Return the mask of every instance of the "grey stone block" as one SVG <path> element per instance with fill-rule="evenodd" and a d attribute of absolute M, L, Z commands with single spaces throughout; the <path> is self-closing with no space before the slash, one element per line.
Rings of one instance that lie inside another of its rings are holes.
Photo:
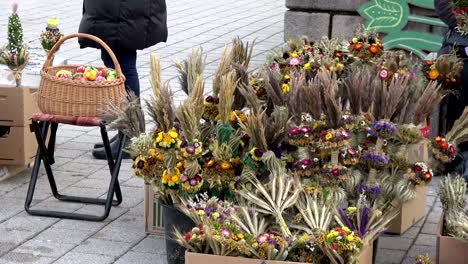
<path fill-rule="evenodd" d="M 356 29 L 359 25 L 364 23 L 365 22 L 363 18 L 359 16 L 339 15 L 334 15 L 332 19 L 332 37 L 344 38 L 346 40 L 351 38 L 355 35 Z"/>
<path fill-rule="evenodd" d="M 438 224 L 429 223 L 425 223 L 421 231 L 421 233 L 434 235 L 437 234 L 438 230 Z"/>
<path fill-rule="evenodd" d="M 163 255 L 157 255 L 145 253 L 131 252 L 129 252 L 123 256 L 118 260 L 114 263 L 117 264 L 126 264 L 130 263 L 147 264 L 161 263 L 162 264 L 166 263 L 166 257 Z"/>
<path fill-rule="evenodd" d="M 428 216 L 427 214 L 426 221 L 427 223 L 431 223 L 435 224 L 439 223 L 441 215 L 441 212 L 436 212 L 435 211 L 431 212 Z"/>
<path fill-rule="evenodd" d="M 96 239 L 90 238 L 82 243 L 77 247 L 73 251 L 81 253 L 93 254 L 97 254 L 115 257 L 123 256 L 122 255 L 129 251 L 133 244 L 122 242 L 103 240 Z"/>
<path fill-rule="evenodd" d="M 377 252 L 376 260 L 381 261 L 380 263 L 384 263 L 388 264 L 395 263 L 401 263 L 402 260 L 406 252 L 407 251 L 401 250 L 381 249 L 380 248 Z"/>
<path fill-rule="evenodd" d="M 427 246 L 413 245 L 408 252 L 408 256 L 414 258 L 420 255 L 426 255 L 426 254 L 432 257 L 433 261 L 435 259 L 436 251 L 436 247 L 434 246 Z"/>
<path fill-rule="evenodd" d="M 132 247 L 132 251 L 143 253 L 158 254 L 166 254 L 166 248 L 165 241 L 164 239 L 152 236 L 149 236 L 146 238 L 133 248 Z"/>
<path fill-rule="evenodd" d="M 0 256 L 1 256 L 7 253 L 13 249 L 17 246 L 17 244 L 13 242 L 0 242 Z"/>
<path fill-rule="evenodd" d="M 92 230 L 82 230 L 64 229 L 52 227 L 42 232 L 33 239 L 50 242 L 64 243 L 73 244 L 78 244 L 85 240 L 89 237 L 94 233 Z"/>
<path fill-rule="evenodd" d="M 101 229 L 109 223 L 105 221 L 101 222 L 92 222 L 76 220 L 64 219 L 62 219 L 53 226 L 55 228 L 65 229 L 89 231 L 96 232 Z"/>
<path fill-rule="evenodd" d="M 23 263 L 34 264 L 46 264 L 53 263 L 54 259 L 54 258 L 47 257 L 35 255 L 30 253 L 25 253 L 11 252 L 7 254 L 0 258 L 0 263 L 3 264 L 3 263 L 8 264 L 18 263 L 25 264 Z"/>
<path fill-rule="evenodd" d="M 383 236 L 385 237 L 380 237 L 379 240 L 378 245 L 379 243 L 379 248 L 387 249 L 400 250 L 407 250 L 410 246 L 412 244 L 413 240 L 408 238 L 403 238 L 395 236 Z"/>
<path fill-rule="evenodd" d="M 328 36 L 328 32 L 330 24 L 330 15 L 323 13 L 309 13 L 303 12 L 287 11 L 285 14 L 284 40 L 299 38 L 302 36 L 308 36 L 312 40 L 317 40 L 324 36 Z"/>
<path fill-rule="evenodd" d="M 406 231 L 406 232 L 401 235 L 401 237 L 405 238 L 409 238 L 414 239 L 418 234 L 420 230 L 420 227 L 411 227 L 411 228 Z"/>
<path fill-rule="evenodd" d="M 29 215 L 21 214 L 11 218 L 5 222 L 0 225 L 2 228 L 18 230 L 23 231 L 40 231 L 50 226 L 59 221 L 58 219 L 42 217 L 33 217 Z"/>
<path fill-rule="evenodd" d="M 115 258 L 110 256 L 99 255 L 95 254 L 89 254 L 73 252 L 69 252 L 55 262 L 53 263 L 56 264 L 108 264 L 113 263 Z"/>
<path fill-rule="evenodd" d="M 364 0 L 286 0 L 286 7 L 292 9 L 297 9 L 316 10 L 339 11 L 355 11 L 363 4 L 368 1 Z"/>
<path fill-rule="evenodd" d="M 437 239 L 436 235 L 423 234 L 419 234 L 416 241 L 415 240 L 415 245 L 419 245 L 432 246 L 436 247 L 436 239 Z"/>
<path fill-rule="evenodd" d="M 13 253 L 17 253 L 30 254 L 34 256 L 52 257 L 56 258 L 60 257 L 77 245 L 71 244 L 61 243 L 45 241 L 35 240 L 30 240 L 14 250 Z"/>
<path fill-rule="evenodd" d="M 135 227 L 130 226 L 124 229 L 120 226 L 107 226 L 94 235 L 92 238 L 97 239 L 107 240 L 114 241 L 132 243 L 136 243 L 140 241 L 146 237 L 146 234 L 144 233 L 143 226 L 139 226 Z"/>

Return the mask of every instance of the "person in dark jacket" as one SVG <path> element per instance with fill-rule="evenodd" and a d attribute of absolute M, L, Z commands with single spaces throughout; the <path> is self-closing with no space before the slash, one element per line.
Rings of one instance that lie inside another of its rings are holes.
<path fill-rule="evenodd" d="M 464 67 L 461 78 L 462 80 L 462 89 L 461 94 L 457 96 L 450 94 L 446 101 L 446 113 L 441 117 L 445 119 L 445 127 L 442 128 L 442 132 L 445 133 L 450 130 L 453 125 L 454 121 L 460 117 L 464 109 L 468 104 L 468 36 L 460 34 L 456 29 L 457 23 L 455 15 L 453 11 L 453 4 L 452 0 L 435 0 L 436 13 L 443 22 L 448 25 L 449 29 L 447 32 L 443 45 L 438 54 L 439 56 L 448 53 L 454 48 L 457 52 L 457 56 L 464 61 Z M 456 170 L 460 173 L 468 180 L 468 142 L 464 142 L 458 146 L 462 156 L 449 170 L 455 169 L 453 167 L 457 166 Z"/>
<path fill-rule="evenodd" d="M 119 63 L 126 78 L 126 85 L 127 91 L 132 91 L 135 95 L 140 96 L 140 85 L 136 63 L 137 57 L 137 50 L 141 50 L 167 40 L 168 33 L 167 26 L 167 13 L 165 0 L 84 0 L 83 5 L 83 16 L 79 28 L 79 32 L 93 35 L 98 37 L 106 43 L 112 50 L 116 56 Z M 93 156 L 98 159 L 107 159 L 102 144 L 96 144 L 93 152 Z M 100 45 L 88 39 L 80 38 L 79 43 L 81 48 L 91 47 L 100 49 Z M 109 55 L 103 48 L 101 51 L 101 57 L 106 67 L 114 68 L 114 64 Z M 114 136 L 111 140 L 111 145 L 114 155 L 116 155 L 118 143 Z M 129 154 L 124 156 L 129 159 Z"/>

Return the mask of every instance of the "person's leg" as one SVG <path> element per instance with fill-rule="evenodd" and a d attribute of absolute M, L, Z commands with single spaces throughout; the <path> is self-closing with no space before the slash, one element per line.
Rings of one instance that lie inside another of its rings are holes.
<path fill-rule="evenodd" d="M 121 67 L 122 71 L 126 78 L 125 84 L 127 92 L 132 91 L 138 98 L 140 95 L 140 87 L 138 74 L 136 66 L 137 51 L 118 51 L 114 53 Z M 106 154 L 102 144 L 96 144 L 92 154 L 96 159 L 106 159 Z M 105 50 L 101 50 L 101 57 L 106 67 L 115 69 L 115 66 L 111 58 Z M 113 156 L 117 155 L 117 148 L 120 142 L 115 136 L 113 139 L 112 137 L 113 142 L 111 142 L 111 148 Z M 127 159 L 131 158 L 127 152 L 123 153 L 123 158 Z M 130 143 L 130 139 L 127 137 L 126 144 Z"/>
<path fill-rule="evenodd" d="M 115 51 L 114 53 L 122 69 L 122 71 L 126 78 L 126 85 L 127 91 L 133 91 L 138 98 L 140 95 L 140 87 L 139 78 L 136 65 L 137 55 L 136 49 L 131 51 Z M 101 50 L 101 57 L 105 65 L 110 68 L 116 68 L 111 58 L 105 50 Z"/>

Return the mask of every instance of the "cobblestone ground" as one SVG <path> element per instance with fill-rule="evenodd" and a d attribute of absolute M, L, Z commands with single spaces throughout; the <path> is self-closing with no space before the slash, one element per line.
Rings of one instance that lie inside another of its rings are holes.
<path fill-rule="evenodd" d="M 23 209 L 30 174 L 29 170 L 0 183 L 0 263 L 165 263 L 165 251 L 163 239 L 143 232 L 143 182 L 132 175 L 130 162 L 123 162 L 120 177 L 124 199 L 123 204 L 111 210 L 111 215 L 106 221 L 97 223 L 28 216 Z M 283 42 L 284 2 L 263 0 L 170 0 L 168 4 L 169 41 L 152 48 L 162 57 L 163 79 L 169 80 L 174 91 L 178 91 L 176 72 L 172 62 L 177 59 L 183 59 L 192 48 L 202 45 L 207 55 L 206 76 L 210 77 L 215 69 L 224 44 L 237 35 L 248 41 L 256 39 L 257 43 L 252 61 L 252 68 L 260 66 L 264 61 L 269 50 L 279 47 Z M 57 158 L 54 168 L 60 191 L 67 193 L 102 197 L 106 191 L 109 175 L 106 162 L 94 160 L 90 153 L 93 143 L 100 141 L 99 130 L 61 125 L 58 135 Z M 428 190 L 427 216 L 404 234 L 400 236 L 385 236 L 380 239 L 377 259 L 377 263 L 414 263 L 413 258 L 419 254 L 428 254 L 435 258 L 436 227 L 441 211 L 440 203 L 436 197 L 439 179 L 435 179 Z M 81 15 L 81 1 L 37 0 L 21 0 L 19 10 L 26 38 L 39 53 L 37 37 L 45 26 L 46 19 L 55 15 L 59 18 L 62 31 L 67 34 L 76 32 Z M 51 208 L 78 212 L 101 213 L 103 208 L 96 206 L 58 203 L 52 197 L 45 177 L 40 177 L 34 203 L 37 208 Z M 69 41 L 60 50 L 57 56 L 68 58 L 70 63 L 86 63 L 101 64 L 98 52 L 94 50 L 79 50 L 76 41 Z M 144 98 L 149 95 L 149 49 L 139 52 L 138 62 Z M 0 40 L 5 40 L 7 16 L 10 10 L 7 1 L 0 1 Z"/>

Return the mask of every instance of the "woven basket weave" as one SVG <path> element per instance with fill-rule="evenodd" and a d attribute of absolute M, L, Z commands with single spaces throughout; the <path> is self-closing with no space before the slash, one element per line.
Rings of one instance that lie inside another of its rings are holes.
<path fill-rule="evenodd" d="M 115 55 L 109 47 L 100 39 L 94 36 L 86 34 L 78 33 L 61 38 L 50 51 L 42 69 L 40 73 L 41 79 L 38 96 L 38 105 L 41 111 L 48 114 L 69 116 L 96 117 L 100 116 L 107 105 L 112 104 L 119 105 L 126 94 L 125 87 L 125 78 Z M 104 81 L 92 81 L 64 79 L 56 77 L 56 73 L 61 70 L 68 70 L 73 72 L 79 65 L 72 65 L 50 66 L 55 53 L 65 41 L 73 38 L 87 38 L 97 42 L 108 52 L 114 63 L 117 76 L 116 80 Z"/>

